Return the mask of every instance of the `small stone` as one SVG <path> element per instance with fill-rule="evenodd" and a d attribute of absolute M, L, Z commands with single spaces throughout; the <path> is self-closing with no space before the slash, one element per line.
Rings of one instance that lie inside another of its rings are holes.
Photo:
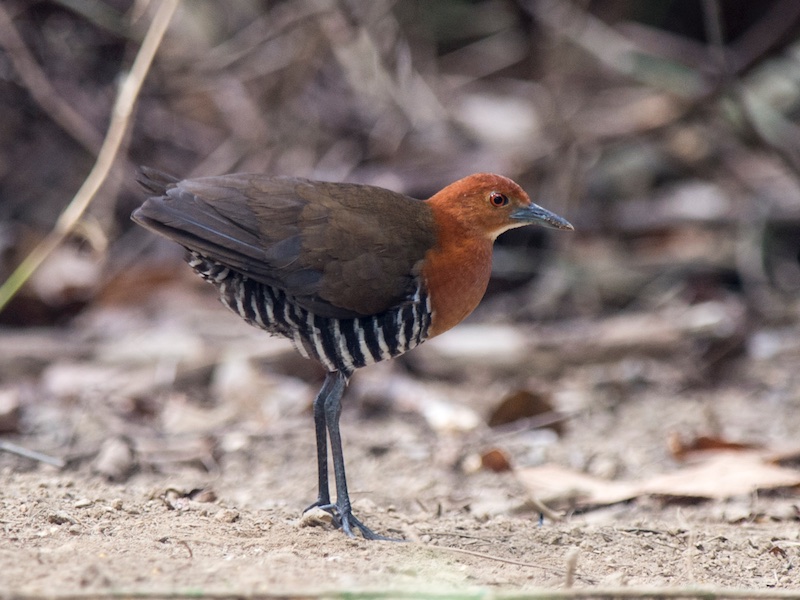
<path fill-rule="evenodd" d="M 102 475 L 112 481 L 121 481 L 127 478 L 134 466 L 134 454 L 129 444 L 122 438 L 117 437 L 107 439 L 102 445 L 100 450 L 92 465 L 93 471 Z"/>
<path fill-rule="evenodd" d="M 68 523 L 73 524 L 77 524 L 77 521 L 73 517 L 66 513 L 62 511 L 57 511 L 51 514 L 47 517 L 48 522 L 58 525 L 60 525 Z"/>
<path fill-rule="evenodd" d="M 216 520 L 221 521 L 227 523 L 232 523 L 238 520 L 240 516 L 238 511 L 230 509 L 221 509 L 215 513 L 213 517 Z"/>
<path fill-rule="evenodd" d="M 464 457 L 461 463 L 461 467 L 462 471 L 466 474 L 474 474 L 478 472 L 482 467 L 482 460 L 480 454 L 476 453 L 471 453 Z"/>
<path fill-rule="evenodd" d="M 318 507 L 314 507 L 304 512 L 299 522 L 299 526 L 304 527 L 321 527 L 333 527 L 333 516 L 328 512 Z"/>

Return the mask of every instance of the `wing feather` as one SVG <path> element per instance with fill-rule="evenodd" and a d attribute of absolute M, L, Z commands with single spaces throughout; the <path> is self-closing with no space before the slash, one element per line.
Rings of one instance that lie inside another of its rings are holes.
<path fill-rule="evenodd" d="M 158 196 L 151 197 L 131 216 L 136 222 L 197 252 L 261 282 L 280 288 L 302 306 L 322 316 L 351 318 L 379 313 L 411 299 L 425 254 L 435 243 L 434 221 L 427 204 L 381 188 L 352 184 L 316 182 L 302 179 L 246 174 L 239 174 L 179 181 L 153 170 L 142 170 L 143 185 Z"/>

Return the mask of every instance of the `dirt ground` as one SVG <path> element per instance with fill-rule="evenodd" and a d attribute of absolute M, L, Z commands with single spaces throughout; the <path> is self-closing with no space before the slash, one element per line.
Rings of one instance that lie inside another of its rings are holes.
<path fill-rule="evenodd" d="M 64 330 L 5 330 L 0 338 L 3 395 L 19 400 L 17 429 L 0 438 L 66 461 L 62 469 L 9 452 L 0 453 L 0 587 L 4 595 L 114 594 L 339 594 L 361 591 L 434 592 L 466 594 L 546 589 L 727 588 L 761 593 L 800 590 L 800 535 L 797 488 L 781 488 L 714 500 L 645 496 L 599 508 L 554 501 L 554 517 L 540 521 L 533 497 L 515 471 L 496 472 L 479 466 L 482 452 L 499 448 L 517 471 L 549 462 L 610 480 L 629 480 L 682 469 L 667 446 L 671 435 L 710 434 L 775 449 L 791 447 L 800 428 L 796 346 L 771 353 L 768 360 L 746 353 L 731 362 L 722 384 L 694 386 L 679 378 L 681 353 L 654 358 L 635 354 L 545 371 L 535 367 L 475 366 L 459 377 L 432 374 L 448 341 L 419 349 L 420 356 L 363 370 L 352 381 L 342 419 L 348 474 L 356 512 L 372 529 L 409 543 L 367 542 L 301 519 L 302 510 L 315 496 L 314 438 L 310 407 L 320 376 L 284 344 L 247 327 L 191 285 L 181 284 L 129 307 L 95 308 Z M 482 421 L 503 396 L 520 387 L 546 389 L 562 415 L 560 432 L 526 428 L 491 431 Z M 796 339 L 797 330 L 786 329 L 779 339 Z M 541 336 L 544 330 L 529 326 L 524 335 Z M 492 301 L 473 323 L 487 317 Z"/>

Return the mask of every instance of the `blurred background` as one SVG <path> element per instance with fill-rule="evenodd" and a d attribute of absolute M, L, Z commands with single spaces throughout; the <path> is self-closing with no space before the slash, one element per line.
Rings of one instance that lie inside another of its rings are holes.
<path fill-rule="evenodd" d="M 800 4 L 795 0 L 725 1 L 537 0 L 291 0 L 186 1 L 179 8 L 147 78 L 123 150 L 84 219 L 0 315 L 5 341 L 0 360 L 1 429 L 14 435 L 53 434 L 33 444 L 68 457 L 94 457 L 108 428 L 75 437 L 87 419 L 55 432 L 52 413 L 34 411 L 44 399 L 102 408 L 113 422 L 172 424 L 163 394 L 192 391 L 179 405 L 209 412 L 253 378 L 242 413 L 254 418 L 247 402 L 263 402 L 265 373 L 316 383 L 320 373 L 276 350 L 265 335 L 239 326 L 215 304 L 214 291 L 191 275 L 178 248 L 130 224 L 129 215 L 145 198 L 135 181 L 137 165 L 149 165 L 182 177 L 249 171 L 374 184 L 423 198 L 471 172 L 494 171 L 518 180 L 536 202 L 568 218 L 578 231 L 564 236 L 531 227 L 507 233 L 499 242 L 489 296 L 470 321 L 474 325 L 532 327 L 523 341 L 498 328 L 473 354 L 454 359 L 464 341 L 409 355 L 392 368 L 421 380 L 487 382 L 507 373 L 522 390 L 556 389 L 556 405 L 565 410 L 623 400 L 646 389 L 673 395 L 748 382 L 757 398 L 772 397 L 774 414 L 798 416 L 800 385 L 794 364 L 800 356 L 800 184 Z M 106 129 L 120 76 L 129 67 L 156 6 L 147 0 L 10 0 L 0 5 L 0 281 L 48 232 L 91 168 Z M 779 419 L 756 437 L 788 439 L 788 421 Z M 381 411 L 375 387 L 363 386 L 363 405 Z M 720 419 L 699 411 L 698 428 L 718 429 Z M 125 437 L 139 461 L 155 455 Z M 229 358 L 232 347 L 252 350 L 245 361 Z M 625 474 L 632 467 L 623 461 L 602 473 Z M 269 421 L 279 409 L 260 407 L 259 418 Z M 307 410 L 314 385 L 300 392 Z M 80 453 L 76 439 L 95 440 Z"/>
<path fill-rule="evenodd" d="M 132 228 L 128 215 L 144 198 L 134 179 L 137 165 L 150 165 L 183 177 L 249 171 L 376 184 L 422 198 L 472 171 L 494 171 L 517 179 L 537 201 L 574 221 L 579 235 L 550 237 L 533 228 L 506 234 L 497 257 L 495 290 L 517 288 L 551 267 L 545 293 L 517 308 L 518 316 L 544 318 L 603 314 L 634 305 L 644 308 L 678 296 L 688 303 L 734 294 L 747 309 L 748 319 L 779 320 L 792 317 L 799 286 L 800 136 L 796 119 L 800 105 L 800 6 L 791 0 L 752 3 L 661 0 L 644 4 L 622 0 L 582 2 L 488 0 L 239 2 L 227 4 L 194 0 L 181 6 L 149 75 L 121 156 L 76 234 L 0 317 L 4 325 L 24 326 L 62 323 L 113 289 L 119 275 L 153 271 L 151 236 Z M 0 31 L 0 278 L 4 279 L 33 245 L 45 235 L 89 171 L 104 134 L 120 74 L 129 66 L 153 9 L 152 2 L 62 0 L 5 3 Z"/>

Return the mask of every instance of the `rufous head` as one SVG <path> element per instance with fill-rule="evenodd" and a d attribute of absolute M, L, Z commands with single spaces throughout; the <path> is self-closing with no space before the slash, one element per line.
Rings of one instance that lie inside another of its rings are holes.
<path fill-rule="evenodd" d="M 556 229 L 569 230 L 575 229 L 568 221 L 532 202 L 526 192 L 512 180 L 496 174 L 479 173 L 468 176 L 451 184 L 430 198 L 429 202 L 435 212 L 447 213 L 449 219 L 455 219 L 463 226 L 477 234 L 492 240 L 509 229 L 532 224 Z"/>

